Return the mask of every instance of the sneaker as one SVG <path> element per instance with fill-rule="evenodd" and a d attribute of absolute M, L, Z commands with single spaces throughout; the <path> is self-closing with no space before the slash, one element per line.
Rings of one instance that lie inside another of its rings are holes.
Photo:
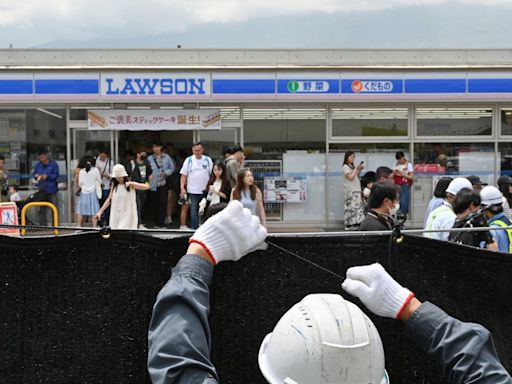
<path fill-rule="evenodd" d="M 187 231 L 191 231 L 193 230 L 189 227 L 185 225 L 180 225 L 179 229 L 182 230 Z"/>
<path fill-rule="evenodd" d="M 138 229 L 142 229 L 143 230 L 148 228 L 144 225 L 142 224 L 141 224 L 139 224 L 138 227 Z"/>
<path fill-rule="evenodd" d="M 173 223 L 172 217 L 171 216 L 167 216 L 165 219 L 164 223 L 165 225 L 169 225 Z"/>

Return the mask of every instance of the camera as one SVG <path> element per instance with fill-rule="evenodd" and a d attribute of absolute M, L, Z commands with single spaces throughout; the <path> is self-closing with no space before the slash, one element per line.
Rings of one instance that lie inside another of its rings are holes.
<path fill-rule="evenodd" d="M 179 205 L 190 204 L 190 202 L 187 196 L 188 195 L 183 195 L 179 197 L 178 202 Z"/>

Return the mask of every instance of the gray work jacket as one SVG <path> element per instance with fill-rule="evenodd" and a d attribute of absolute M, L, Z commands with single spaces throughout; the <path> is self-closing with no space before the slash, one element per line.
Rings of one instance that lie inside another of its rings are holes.
<path fill-rule="evenodd" d="M 153 384 L 218 384 L 218 376 L 210 358 L 211 335 L 208 321 L 209 303 L 209 285 L 213 275 L 213 265 L 196 255 L 185 255 L 174 268 L 171 278 L 158 295 L 154 308 L 149 330 L 148 370 Z M 444 381 L 449 383 L 512 384 L 512 379 L 499 361 L 490 332 L 480 325 L 462 322 L 450 316 L 433 304 L 425 301 L 406 323 L 405 331 L 409 338 L 418 344 L 423 350 L 437 358 L 443 369 Z"/>
<path fill-rule="evenodd" d="M 485 328 L 479 324 L 462 322 L 450 316 L 432 303 L 424 302 L 406 322 L 405 331 L 406 335 L 423 350 L 436 358 L 442 367 L 444 382 L 451 383 L 512 384 L 512 379 L 501 363 L 496 352 L 491 333 Z"/>

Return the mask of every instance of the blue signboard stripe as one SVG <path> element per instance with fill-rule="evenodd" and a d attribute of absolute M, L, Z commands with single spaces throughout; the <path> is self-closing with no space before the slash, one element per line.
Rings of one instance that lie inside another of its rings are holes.
<path fill-rule="evenodd" d="M 213 79 L 213 94 L 275 94 L 275 80 L 271 79 L 253 79 L 249 80 L 245 79 L 235 79 L 237 80 L 229 79 Z"/>
<path fill-rule="evenodd" d="M 283 94 L 338 94 L 340 91 L 340 79 L 302 79 L 298 80 L 292 79 L 280 79 L 278 82 L 278 93 Z"/>
<path fill-rule="evenodd" d="M 87 80 L 73 79 L 68 80 L 35 80 L 35 93 L 38 94 L 99 94 L 99 81 L 91 79 Z"/>
<path fill-rule="evenodd" d="M 405 93 L 417 94 L 418 93 L 466 93 L 466 79 L 405 79 Z"/>
<path fill-rule="evenodd" d="M 27 95 L 25 94 L 31 95 L 33 92 L 33 80 L 0 80 L 0 94 L 20 94 Z"/>
<path fill-rule="evenodd" d="M 469 79 L 468 84 L 468 93 L 512 93 L 512 79 Z"/>

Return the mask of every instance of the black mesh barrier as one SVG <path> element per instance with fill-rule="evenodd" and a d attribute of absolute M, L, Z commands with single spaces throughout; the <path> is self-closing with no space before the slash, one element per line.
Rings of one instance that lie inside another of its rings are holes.
<path fill-rule="evenodd" d="M 169 270 L 186 250 L 186 238 L 164 240 L 136 234 L 114 233 L 108 241 L 93 233 L 53 238 L 0 238 L 0 383 L 150 383 L 146 370 L 147 330 L 156 294 L 169 278 Z M 381 262 L 397 280 L 415 292 L 419 300 L 430 300 L 462 320 L 481 323 L 492 331 L 501 359 L 510 372 L 512 365 L 512 256 L 416 237 L 408 237 L 397 247 L 388 248 L 388 238 L 362 235 L 346 237 L 270 238 L 271 241 L 342 275 L 349 266 Z M 211 292 L 211 323 L 213 338 L 212 356 L 223 383 L 265 383 L 257 366 L 258 349 L 265 335 L 270 332 L 283 313 L 309 293 L 341 293 L 340 281 L 323 271 L 271 246 L 268 251 L 255 253 L 236 263 L 226 262 L 217 266 Z M 375 316 L 365 310 L 377 326 L 384 344 L 387 368 L 392 383 L 440 383 L 440 370 L 436 363 L 417 349 L 403 336 L 400 322 Z M 357 300 L 344 294 L 346 298 L 361 306 Z"/>

